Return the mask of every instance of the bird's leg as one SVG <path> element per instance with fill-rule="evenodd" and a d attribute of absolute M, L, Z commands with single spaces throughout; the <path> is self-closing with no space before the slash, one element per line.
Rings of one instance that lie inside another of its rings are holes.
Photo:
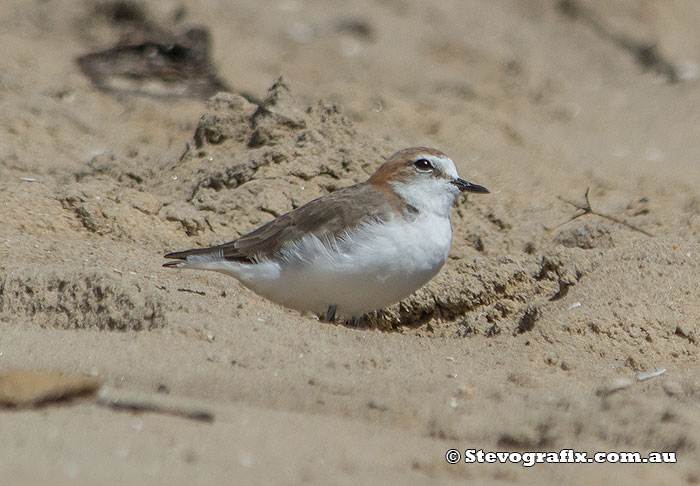
<path fill-rule="evenodd" d="M 329 305 L 328 309 L 323 319 L 326 322 L 332 322 L 335 318 L 337 307 L 337 305 Z"/>
<path fill-rule="evenodd" d="M 362 321 L 362 317 L 353 316 L 346 320 L 347 324 L 354 327 L 359 327 Z"/>

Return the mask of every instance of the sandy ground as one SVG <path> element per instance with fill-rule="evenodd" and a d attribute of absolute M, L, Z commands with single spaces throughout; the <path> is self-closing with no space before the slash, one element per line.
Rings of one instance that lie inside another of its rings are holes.
<path fill-rule="evenodd" d="M 545 1 L 216 1 L 137 3 L 6 0 L 0 16 L 0 368 L 86 373 L 99 379 L 108 395 L 213 412 L 210 423 L 159 413 L 131 413 L 102 407 L 88 399 L 1 413 L 0 475 L 7 484 L 465 484 L 697 484 L 700 480 L 700 386 L 697 355 L 700 336 L 700 80 L 700 9 L 693 0 L 662 2 Z M 453 214 L 453 252 L 441 274 L 410 298 L 378 315 L 363 329 L 331 325 L 269 303 L 222 275 L 161 269 L 163 252 L 227 241 L 316 196 L 366 178 L 391 152 L 413 145 L 434 146 L 451 155 L 463 177 L 489 187 L 491 195 L 460 199 Z M 163 97 L 157 81 L 125 86 L 122 78 L 102 91 L 78 68 L 77 57 L 115 47 L 117 41 L 168 32 L 177 37 L 194 25 L 209 29 L 212 63 L 193 68 L 232 89 L 207 100 L 207 87 Z M 444 453 L 450 448 L 513 451 L 676 451 L 676 465 L 447 464 Z M 569 221 L 583 203 L 587 187 L 593 212 Z M 643 381 L 638 376 L 665 369 L 665 374 Z"/>

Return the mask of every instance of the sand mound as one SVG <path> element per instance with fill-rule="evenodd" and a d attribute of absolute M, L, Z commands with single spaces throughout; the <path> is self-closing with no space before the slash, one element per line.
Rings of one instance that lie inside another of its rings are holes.
<path fill-rule="evenodd" d="M 267 98 L 258 105 L 251 104 L 239 95 L 221 93 L 210 99 L 194 135 L 194 144 L 183 157 L 165 169 L 171 177 L 165 188 L 168 192 L 166 205 L 162 213 L 167 219 L 181 222 L 184 230 L 189 236 L 202 235 L 202 241 L 217 242 L 233 238 L 312 199 L 333 191 L 339 187 L 366 179 L 392 150 L 377 144 L 356 132 L 349 121 L 336 106 L 322 102 L 304 107 L 291 93 L 286 83 L 280 79 L 270 88 Z"/>

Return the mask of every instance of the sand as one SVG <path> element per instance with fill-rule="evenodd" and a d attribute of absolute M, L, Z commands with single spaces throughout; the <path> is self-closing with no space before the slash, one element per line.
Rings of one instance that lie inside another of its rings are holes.
<path fill-rule="evenodd" d="M 655 3 L 584 1 L 429 2 L 406 0 L 343 2 L 97 2 L 9 0 L 0 13 L 0 318 L 0 373 L 21 370 L 91 377 L 102 385 L 99 395 L 1 410 L 0 475 L 7 484 L 476 484 L 697 484 L 700 480 L 700 388 L 698 360 L 700 333 L 700 115 L 700 42 L 697 36 L 700 8 L 691 0 Z M 490 188 L 491 195 L 461 197 L 453 213 L 454 236 L 451 257 L 440 274 L 415 295 L 367 320 L 362 328 L 332 324 L 271 304 L 223 275 L 161 269 L 165 252 L 228 241 L 311 199 L 367 178 L 394 150 L 417 145 L 436 147 L 451 155 L 462 177 Z M 677 464 L 447 464 L 444 453 L 452 448 L 491 451 L 668 451 L 677 453 Z M 117 53 L 122 75 L 93 83 L 77 60 L 88 53 Z M 176 74 L 136 54 L 142 52 L 189 64 Z M 157 406 L 151 411 L 132 411 L 105 406 L 120 400 Z M 208 30 L 209 43 L 189 44 L 193 26 Z M 153 68 L 168 82 L 133 75 L 133 71 Z M 184 416 L 176 411 L 207 411 L 213 421 Z"/>

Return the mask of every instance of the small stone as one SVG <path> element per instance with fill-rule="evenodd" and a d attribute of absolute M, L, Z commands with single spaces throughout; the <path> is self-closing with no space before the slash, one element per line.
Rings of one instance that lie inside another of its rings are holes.
<path fill-rule="evenodd" d="M 456 391 L 454 395 L 455 398 L 465 399 L 469 399 L 473 398 L 474 394 L 474 388 L 469 386 L 459 386 Z"/>
<path fill-rule="evenodd" d="M 389 409 L 387 405 L 382 402 L 372 399 L 367 404 L 369 408 L 378 410 L 383 411 L 385 411 Z"/>
<path fill-rule="evenodd" d="M 562 361 L 560 364 L 560 368 L 565 371 L 567 371 L 572 369 L 575 367 L 572 363 L 568 361 L 562 360 Z"/>
<path fill-rule="evenodd" d="M 664 391 L 668 396 L 675 397 L 680 397 L 684 395 L 684 391 L 682 385 L 678 382 L 673 380 L 669 380 L 664 382 L 662 386 Z"/>

